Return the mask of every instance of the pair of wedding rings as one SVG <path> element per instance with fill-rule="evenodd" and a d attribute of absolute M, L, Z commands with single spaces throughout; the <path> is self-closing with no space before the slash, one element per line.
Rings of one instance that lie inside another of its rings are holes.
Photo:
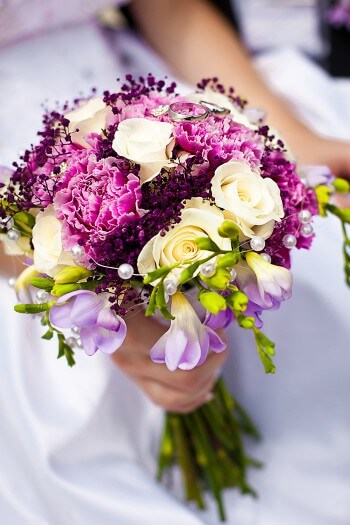
<path fill-rule="evenodd" d="M 170 105 L 168 109 L 168 114 L 171 119 L 176 122 L 185 121 L 190 121 L 203 120 L 207 118 L 209 114 L 213 114 L 221 116 L 224 116 L 230 113 L 229 109 L 221 107 L 215 104 L 204 101 L 200 101 L 200 103 L 184 102 L 176 102 Z"/>

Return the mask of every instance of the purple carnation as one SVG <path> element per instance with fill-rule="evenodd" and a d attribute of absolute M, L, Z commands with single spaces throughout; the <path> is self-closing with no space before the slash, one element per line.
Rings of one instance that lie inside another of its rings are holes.
<path fill-rule="evenodd" d="M 124 174 L 118 168 L 116 159 L 111 157 L 97 161 L 95 154 L 88 150 L 81 150 L 70 157 L 67 169 L 60 181 L 60 186 L 54 198 L 54 204 L 58 218 L 62 220 L 62 233 L 64 249 L 68 250 L 76 243 L 85 245 L 87 255 L 93 256 L 95 252 L 90 248 L 95 241 L 104 241 L 118 227 L 129 224 L 140 217 L 139 204 L 141 197 L 140 181 L 138 177 L 133 174 Z"/>
<path fill-rule="evenodd" d="M 220 165 L 233 159 L 247 162 L 252 169 L 259 166 L 264 150 L 264 145 L 259 135 L 245 126 L 234 121 L 230 115 L 224 118 L 212 115 L 205 120 L 191 121 L 183 121 L 175 125 L 174 133 L 177 143 L 183 150 L 192 154 L 196 154 L 200 153 L 203 159 L 209 163 L 211 168 L 214 170 Z"/>

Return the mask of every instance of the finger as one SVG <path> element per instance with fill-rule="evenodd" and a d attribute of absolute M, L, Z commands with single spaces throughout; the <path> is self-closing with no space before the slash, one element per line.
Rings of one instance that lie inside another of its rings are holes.
<path fill-rule="evenodd" d="M 209 380 L 199 391 L 192 395 L 185 392 L 181 392 L 158 382 L 144 378 L 137 378 L 136 382 L 144 392 L 155 404 L 160 406 L 169 412 L 184 413 L 188 413 L 194 410 L 203 404 L 214 386 L 214 380 Z"/>
<path fill-rule="evenodd" d="M 219 370 L 223 367 L 224 363 L 227 358 L 227 350 L 218 354 L 211 352 L 206 361 L 201 365 L 191 370 L 183 370 L 169 371 L 165 364 L 154 363 L 150 360 L 149 356 L 142 359 L 132 359 L 130 355 L 124 360 L 125 354 L 115 363 L 130 377 L 147 379 L 159 382 L 170 388 L 184 392 L 192 393 L 201 390 L 208 380 L 216 378 Z"/>

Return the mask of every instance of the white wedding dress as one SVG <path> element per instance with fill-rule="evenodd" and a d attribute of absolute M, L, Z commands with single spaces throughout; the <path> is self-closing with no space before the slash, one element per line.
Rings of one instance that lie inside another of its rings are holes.
<path fill-rule="evenodd" d="M 71 370 L 62 360 L 56 361 L 56 344 L 40 340 L 41 331 L 37 320 L 12 312 L 15 298 L 4 273 L 0 281 L 1 298 L 0 407 L 0 523 L 6 525 L 141 525 L 198 525 L 217 523 L 215 505 L 209 501 L 210 510 L 202 514 L 185 506 L 154 481 L 157 447 L 163 419 L 162 411 L 148 400 L 135 385 L 122 375 L 103 354 L 88 358 L 84 353 L 77 354 L 77 365 Z M 350 294 L 343 282 L 339 230 L 333 220 L 318 223 L 318 235 L 311 253 L 296 253 L 294 298 L 279 311 L 266 316 L 266 331 L 277 343 L 277 374 L 266 378 L 255 354 L 249 334 L 231 330 L 231 358 L 225 374 L 234 392 L 250 411 L 261 428 L 265 439 L 260 445 L 248 444 L 251 454 L 267 462 L 264 470 L 252 473 L 251 480 L 262 498 L 257 501 L 228 491 L 225 497 L 230 523 L 241 525 L 344 525 L 350 522 L 350 421 L 349 410 L 350 380 L 349 316 Z M 35 139 L 33 131 L 40 127 L 40 103 L 47 98 L 52 102 L 74 97 L 80 90 L 87 93 L 91 87 L 113 88 L 115 77 L 129 71 L 140 73 L 165 71 L 165 66 L 147 49 L 125 32 L 108 39 L 87 17 L 78 23 L 13 43 L 0 50 L 0 164 L 9 164 L 22 148 Z M 272 55 L 260 58 L 259 65 L 273 83 L 295 99 L 306 118 L 324 130 L 345 135 L 350 109 L 340 98 L 350 94 L 349 83 L 336 84 L 300 57 L 289 52 L 289 78 L 283 74 L 284 63 Z M 296 69 L 304 80 L 303 90 L 292 74 L 292 67 Z M 128 53 L 128 67 L 120 59 Z M 315 88 L 320 102 L 315 105 Z"/>

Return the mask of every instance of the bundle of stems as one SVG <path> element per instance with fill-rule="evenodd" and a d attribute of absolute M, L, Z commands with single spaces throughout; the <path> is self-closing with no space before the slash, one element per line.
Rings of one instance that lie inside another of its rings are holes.
<path fill-rule="evenodd" d="M 188 415 L 167 413 L 160 449 L 159 458 L 158 479 L 162 480 L 169 471 L 177 464 L 180 468 L 183 478 L 186 500 L 195 502 L 201 510 L 205 508 L 204 491 L 210 492 L 216 500 L 220 520 L 225 521 L 226 517 L 223 501 L 223 491 L 227 488 L 237 488 L 244 494 L 256 495 L 254 490 L 248 485 L 246 474 L 248 466 L 261 467 L 260 463 L 246 455 L 243 442 L 243 434 L 247 434 L 256 439 L 260 439 L 259 433 L 248 415 L 227 390 L 221 377 L 215 385 L 213 399 Z"/>

